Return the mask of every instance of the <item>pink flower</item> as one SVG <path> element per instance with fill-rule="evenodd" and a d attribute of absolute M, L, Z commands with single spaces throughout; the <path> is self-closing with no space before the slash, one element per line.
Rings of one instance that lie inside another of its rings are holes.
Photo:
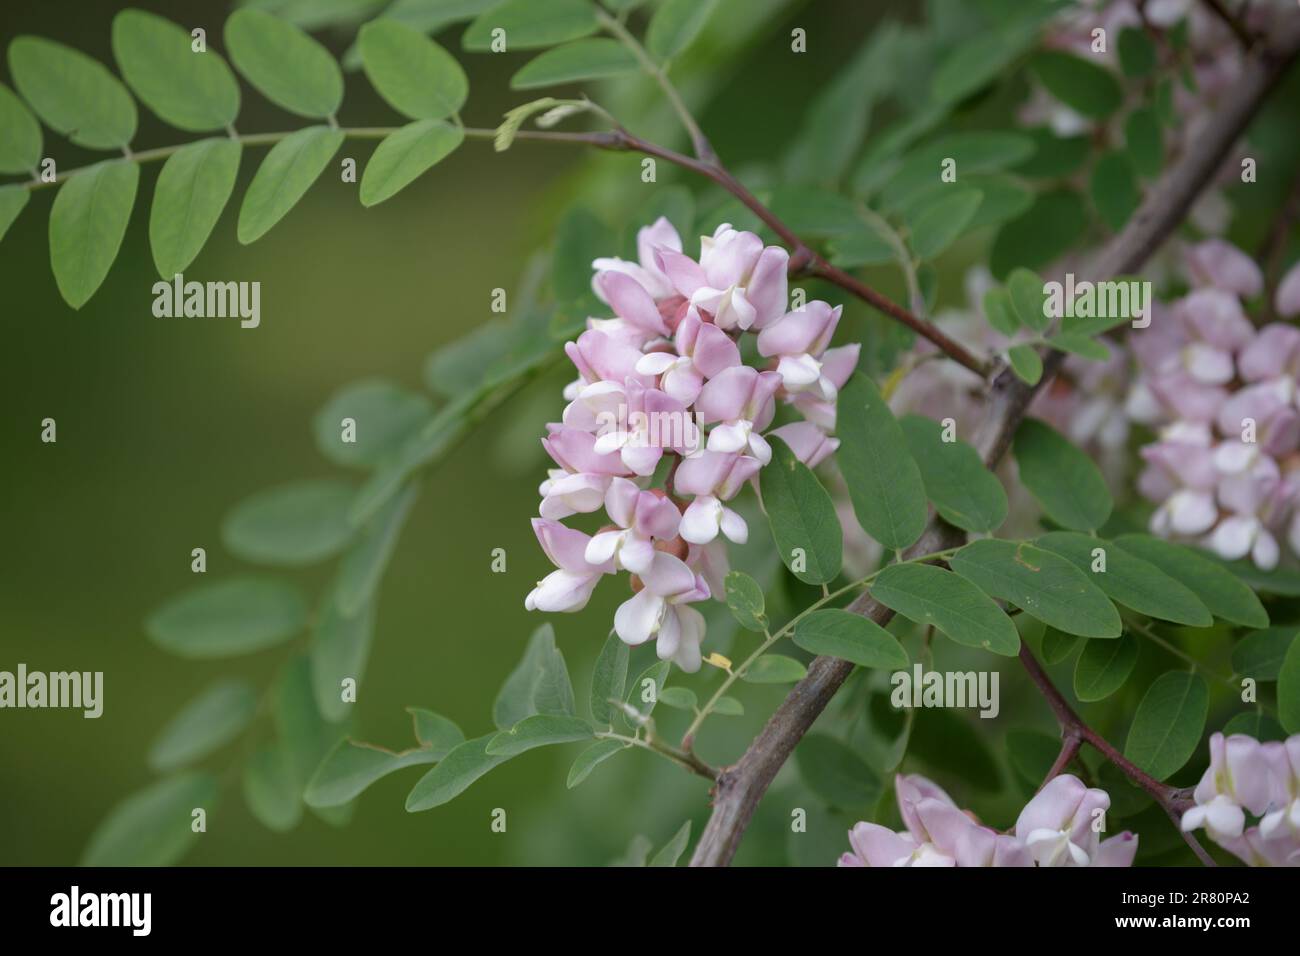
<path fill-rule="evenodd" d="M 1279 283 L 1275 293 L 1274 307 L 1280 317 L 1289 318 L 1300 314 L 1300 262 L 1296 262 L 1287 272 Z"/>
<path fill-rule="evenodd" d="M 699 670 L 702 660 L 700 648 L 705 628 L 704 616 L 688 604 L 709 598 L 710 592 L 706 583 L 683 560 L 657 550 L 648 569 L 641 577 L 643 588 L 618 608 L 615 615 L 615 630 L 624 642 L 635 647 L 654 637 L 657 656 L 664 660 L 672 660 L 686 672 Z"/>
<path fill-rule="evenodd" d="M 660 248 L 680 252 L 682 248 L 681 238 L 667 218 L 661 216 L 652 225 L 639 229 L 637 235 L 638 263 L 632 263 L 617 257 L 596 258 L 591 265 L 597 273 L 610 272 L 620 272 L 632 277 L 657 302 L 670 298 L 676 293 L 670 281 L 660 268 L 657 261 L 657 254 Z M 605 303 L 613 305 L 603 294 L 603 286 L 593 277 L 593 290 Z"/>
<path fill-rule="evenodd" d="M 1243 298 L 1253 298 L 1263 291 L 1263 275 L 1258 265 L 1245 253 L 1232 244 L 1217 238 L 1211 238 L 1187 249 L 1185 256 L 1189 273 L 1198 284 L 1225 290 Z"/>
<path fill-rule="evenodd" d="M 702 239 L 699 263 L 676 251 L 660 249 L 658 262 L 678 293 L 686 297 L 696 308 L 712 317 L 714 323 L 723 330 L 761 328 L 773 321 L 784 311 L 788 297 L 788 253 L 778 247 L 763 248 L 761 239 L 753 233 L 734 230 L 729 224 L 721 224 L 712 237 Z"/>
<path fill-rule="evenodd" d="M 675 488 L 679 493 L 694 494 L 695 498 L 682 515 L 681 537 L 692 544 L 707 544 L 722 534 L 735 543 L 744 543 L 748 537 L 747 524 L 738 513 L 724 506 L 723 502 L 732 498 L 762 467 L 758 459 L 736 453 L 707 450 L 699 455 L 685 459 L 679 467 L 675 480 Z"/>
<path fill-rule="evenodd" d="M 815 468 L 835 451 L 840 444 L 838 440 L 829 436 L 813 423 L 806 421 L 789 423 L 771 431 L 768 437 L 777 436 L 784 441 L 799 460 L 810 468 Z"/>
<path fill-rule="evenodd" d="M 802 310 L 788 313 L 758 335 L 758 351 L 764 357 L 778 357 L 777 371 L 781 376 L 786 391 L 792 393 L 813 390 L 824 400 L 831 401 L 836 397 L 838 389 L 833 380 L 824 372 L 821 359 L 829 344 L 842 313 L 842 306 L 831 308 L 827 303 L 816 300 L 806 304 Z"/>
<path fill-rule="evenodd" d="M 609 561 L 593 564 L 585 559 L 589 538 L 581 532 L 567 528 L 558 522 L 533 518 L 533 529 L 547 557 L 558 569 L 539 582 L 526 598 L 525 605 L 526 609 L 556 612 L 575 612 L 585 607 L 601 575 L 614 572 Z"/>
<path fill-rule="evenodd" d="M 1074 775 L 1062 774 L 1051 779 L 1029 802 L 1018 817 L 1015 829 L 1017 839 L 1023 842 L 1039 866 L 1130 866 L 1137 849 L 1137 837 L 1127 832 L 1102 842 L 1098 834 L 1104 830 L 1106 810 L 1110 807 L 1110 798 L 1104 791 L 1088 787 Z"/>
<path fill-rule="evenodd" d="M 660 376 L 659 386 L 671 397 L 688 404 L 695 401 L 706 380 L 715 377 L 727 368 L 739 366 L 741 362 L 740 351 L 731 337 L 714 325 L 702 321 L 694 307 L 690 307 L 674 334 L 675 352 L 666 350 L 648 352 L 640 356 L 635 365 L 636 373 L 649 376 Z"/>
<path fill-rule="evenodd" d="M 759 432 L 771 422 L 775 411 L 774 395 L 781 386 L 781 377 L 773 372 L 761 372 L 749 366 L 735 366 L 723 370 L 703 387 L 696 402 L 696 411 L 703 424 L 718 423 L 709 433 L 707 448 L 712 451 L 727 452 L 748 452 L 765 464 L 770 461 L 771 451 Z"/>
<path fill-rule="evenodd" d="M 592 537 L 586 548 L 585 557 L 589 563 L 601 565 L 612 561 L 614 566 L 639 574 L 649 571 L 655 552 L 652 539 L 669 540 L 677 536 L 681 515 L 674 503 L 661 493 L 640 490 L 634 482 L 623 478 L 614 478 L 611 483 L 604 501 L 607 513 L 621 530 L 602 531 Z"/>

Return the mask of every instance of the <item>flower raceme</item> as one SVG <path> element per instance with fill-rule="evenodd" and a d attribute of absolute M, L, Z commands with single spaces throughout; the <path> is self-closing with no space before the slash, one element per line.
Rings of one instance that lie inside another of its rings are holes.
<path fill-rule="evenodd" d="M 1052 778 L 1023 808 L 1012 833 L 1000 833 L 979 823 L 970 812 L 961 810 L 941 787 L 921 775 L 899 775 L 894 779 L 898 805 L 906 830 L 898 833 L 876 823 L 860 822 L 849 832 L 851 851 L 842 855 L 838 865 L 848 867 L 924 866 L 967 867 L 1086 866 L 1131 867 L 1139 838 L 1128 831 L 1102 841 L 1101 836 L 1110 799 L 1104 791 L 1088 787 L 1074 775 L 1064 774 Z"/>
<path fill-rule="evenodd" d="M 1246 735 L 1216 733 L 1210 739 L 1210 764 L 1194 791 L 1195 806 L 1185 812 L 1180 823 L 1185 832 L 1204 827 L 1209 838 L 1251 866 L 1300 866 L 1300 734 L 1283 741 L 1261 742 Z M 1258 819 L 1247 828 L 1247 813 Z"/>
<path fill-rule="evenodd" d="M 559 422 L 548 425 L 542 444 L 555 464 L 540 487 L 541 503 L 533 527 L 542 549 L 556 567 L 525 599 L 527 609 L 566 613 L 582 609 L 603 576 L 629 573 L 632 596 L 616 610 L 614 628 L 630 646 L 654 640 L 658 656 L 692 672 L 701 666 L 705 618 L 692 604 L 723 597 L 722 581 L 729 568 L 726 542 L 744 543 L 749 535 L 745 519 L 728 504 L 773 456 L 766 436 L 777 435 L 811 468 L 835 452 L 835 398 L 857 365 L 859 345 L 829 349 L 842 309 L 817 300 L 788 312 L 788 252 L 725 223 L 703 239 L 698 260 L 684 254 L 680 235 L 664 217 L 637 232 L 637 262 L 608 257 L 594 260 L 593 291 L 614 313 L 611 318 L 588 318 L 586 330 L 564 348 L 578 375 L 563 391 L 567 404 Z M 590 536 L 562 523 L 566 518 L 603 512 L 610 521 Z M 779 402 L 788 406 L 797 419 L 773 428 Z"/>

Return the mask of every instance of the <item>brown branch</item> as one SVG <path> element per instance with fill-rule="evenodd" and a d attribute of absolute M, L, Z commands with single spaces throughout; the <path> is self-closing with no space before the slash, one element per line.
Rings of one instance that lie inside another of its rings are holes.
<path fill-rule="evenodd" d="M 1255 37 L 1247 28 L 1244 23 L 1225 6 L 1222 0 L 1203 0 L 1204 4 L 1232 31 L 1243 48 L 1248 50 L 1255 43 Z"/>
<path fill-rule="evenodd" d="M 1300 219 L 1300 170 L 1298 170 L 1282 203 L 1274 217 L 1267 232 L 1256 253 L 1256 259 L 1261 265 L 1265 280 L 1263 315 L 1265 320 L 1275 319 L 1274 299 L 1284 261 L 1290 234 Z"/>
<path fill-rule="evenodd" d="M 1241 77 L 1222 102 L 1193 150 L 1188 150 L 1162 176 L 1121 233 L 1113 238 L 1090 265 L 1090 276 L 1103 279 L 1137 271 L 1176 226 L 1213 175 L 1282 72 L 1300 49 L 1300 21 L 1293 21 L 1272 37 L 1272 45 L 1257 47 L 1247 59 Z M 726 865 L 731 861 L 758 802 L 781 766 L 851 672 L 852 664 L 832 658 L 818 656 L 736 765 L 723 769 L 716 788 L 713 814 L 703 832 L 691 862 L 696 866 Z M 1038 388 L 1051 379 L 1063 358 L 1059 352 L 1051 352 L 1045 362 L 1044 375 L 1037 386 L 1026 385 L 1004 370 L 991 387 L 989 407 L 978 443 L 987 465 L 996 465 Z M 918 546 L 941 551 L 961 535 L 938 519 L 932 521 Z M 888 619 L 890 612 L 865 595 L 849 607 L 879 623 Z"/>

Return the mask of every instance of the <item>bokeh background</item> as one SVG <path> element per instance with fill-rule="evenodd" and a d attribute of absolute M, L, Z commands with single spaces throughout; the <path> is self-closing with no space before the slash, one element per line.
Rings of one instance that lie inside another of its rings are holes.
<path fill-rule="evenodd" d="M 90 721 L 73 711 L 0 711 L 0 864 L 72 864 L 109 808 L 154 778 L 144 762 L 149 743 L 165 721 L 216 677 L 235 674 L 269 682 L 292 646 L 233 661 L 197 663 L 170 657 L 146 639 L 141 622 L 165 598 L 191 585 L 190 549 L 205 546 L 212 577 L 245 569 L 220 546 L 219 525 L 228 508 L 251 493 L 283 481 L 337 473 L 313 447 L 310 418 L 340 385 L 377 375 L 420 389 L 424 356 L 487 322 L 492 288 L 516 289 L 534 252 L 551 244 L 560 213 L 577 201 L 627 238 L 655 187 L 639 182 L 639 159 L 522 142 L 503 155 L 473 141 L 391 201 L 366 211 L 332 166 L 301 203 L 263 239 L 245 248 L 234 239 L 238 201 L 264 151 L 247 150 L 233 199 L 187 278 L 262 282 L 262 327 L 243 331 L 234 320 L 160 319 L 151 314 L 154 269 L 148 245 L 148 206 L 159 166 L 146 166 L 122 253 L 99 293 L 75 313 L 59 297 L 48 265 L 47 224 L 53 190 L 39 191 L 0 246 L 0 477 L 4 546 L 0 550 L 0 669 L 105 671 L 104 716 Z M 556 371 L 501 408 L 427 482 L 384 580 L 374 645 L 356 716 L 358 738 L 402 748 L 411 740 L 407 704 L 436 709 L 475 736 L 490 729 L 491 702 L 540 618 L 524 611 L 523 596 L 548 567 L 528 527 L 545 464 L 537 439 L 543 422 L 558 418 L 565 372 Z M 232 776 L 189 864 L 603 864 L 618 858 L 638 833 L 662 845 L 688 816 L 700 827 L 707 816 L 706 785 L 644 752 L 620 754 L 573 792 L 563 782 L 577 746 L 536 750 L 499 767 L 451 804 L 409 815 L 402 804 L 420 769 L 395 774 L 364 793 L 348 826 L 337 829 L 309 814 L 293 833 L 272 836 L 251 817 Z M 850 0 L 724 0 L 729 11 L 681 67 L 682 85 L 719 152 L 737 169 L 775 170 L 812 100 L 855 54 L 883 17 L 914 21 L 926 14 L 921 3 Z M 1008 729 L 1027 723 L 1052 730 L 1044 707 L 1007 667 L 1001 718 L 983 722 L 945 715 L 924 727 L 929 750 L 950 753 L 955 797 L 975 801 L 998 826 L 1010 823 L 1025 791 L 999 744 Z M 737 862 L 830 864 L 841 851 L 850 816 L 818 803 L 790 766 L 765 801 Z M 25 32 L 52 37 L 111 64 L 110 22 L 122 4 L 97 0 L 41 0 L 0 6 L 0 45 Z M 459 25 L 438 34 L 471 76 L 468 125 L 492 127 L 506 109 L 535 95 L 510 92 L 507 79 L 530 54 L 462 55 Z M 621 594 L 606 586 L 584 613 L 553 620 L 580 698 Z M 716 764 L 734 760 L 784 694 L 781 687 L 743 686 L 746 717 L 714 719 L 699 746 Z M 672 140 L 673 128 L 644 81 L 621 81 L 607 91 L 635 131 Z M 229 6 L 221 0 L 130 3 L 206 31 L 215 47 Z M 339 119 L 344 126 L 395 124 L 398 117 L 353 72 Z M 302 126 L 245 86 L 241 133 Z M 868 362 L 900 342 L 865 312 L 851 306 L 844 329 L 868 344 Z M 939 303 L 961 301 L 961 274 L 980 248 L 955 253 L 939 279 Z M 142 109 L 137 150 L 186 139 Z M 47 150 L 66 170 L 93 158 L 47 131 Z M 831 720 L 855 720 L 866 708 L 866 689 L 857 686 Z M 809 833 L 792 839 L 788 820 L 793 807 L 807 808 Z M 897 275 L 886 269 L 871 279 L 895 298 L 904 293 Z M 348 141 L 341 152 L 363 165 L 374 144 Z M 329 566 L 296 575 L 317 591 L 331 573 Z M 790 31 L 807 30 L 809 54 L 791 54 Z M 490 813 L 499 806 L 509 813 L 507 833 L 492 833 Z M 490 573 L 491 551 L 507 550 L 509 573 Z M 58 444 L 38 440 L 45 417 L 57 419 Z M 350 34 L 317 33 L 341 57 Z M 768 597 L 775 609 L 804 599 L 783 590 Z M 233 746 L 209 761 L 215 770 L 238 758 Z M 670 736 L 686 722 L 659 709 Z M 978 666 L 952 646 L 952 666 Z M 661 165 L 659 186 L 682 181 Z M 632 674 L 650 661 L 644 648 L 633 659 Z M 703 209 L 711 194 L 690 182 Z"/>

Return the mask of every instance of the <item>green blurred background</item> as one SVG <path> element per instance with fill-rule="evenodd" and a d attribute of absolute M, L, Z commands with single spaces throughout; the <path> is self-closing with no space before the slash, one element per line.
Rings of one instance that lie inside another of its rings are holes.
<path fill-rule="evenodd" d="M 366 211 L 331 167 L 296 209 L 263 240 L 244 248 L 234 238 L 238 200 L 265 150 L 246 150 L 234 198 L 187 278 L 262 281 L 262 327 L 242 331 L 233 320 L 158 319 L 150 313 L 155 272 L 148 246 L 148 207 L 159 164 L 145 166 L 130 229 L 108 280 L 78 313 L 61 301 L 48 265 L 47 224 L 53 189 L 37 192 L 0 247 L 4 323 L 1 425 L 5 549 L 0 560 L 0 668 L 105 671 L 105 710 L 97 721 L 66 710 L 0 712 L 0 864 L 75 863 L 95 825 L 115 803 L 151 780 L 144 753 L 161 724 L 218 675 L 251 675 L 268 682 L 288 649 L 225 662 L 191 663 L 167 655 L 145 639 L 141 622 L 163 599 L 192 584 L 190 550 L 205 546 L 212 577 L 244 569 L 219 544 L 219 521 L 233 503 L 270 484 L 335 472 L 315 451 L 308 421 L 336 388 L 377 374 L 419 388 L 423 356 L 488 320 L 491 288 L 515 288 L 531 252 L 547 243 L 569 195 L 603 181 L 608 184 L 595 208 L 614 226 L 644 198 L 635 157 L 597 157 L 563 146 L 521 144 L 503 155 L 473 141 L 394 200 Z M 561 407 L 561 375 L 539 384 L 501 410 L 428 481 L 384 581 L 374 648 L 357 710 L 358 737 L 402 747 L 411 739 L 405 705 L 428 706 L 458 721 L 471 737 L 490 728 L 491 700 L 539 618 L 524 611 L 522 598 L 547 566 L 528 527 L 545 463 L 535 438 Z M 388 777 L 362 796 L 351 825 L 337 830 L 309 815 L 294 833 L 273 837 L 252 819 L 233 780 L 188 862 L 199 864 L 401 864 L 604 863 L 619 855 L 636 832 L 663 843 L 688 814 L 704 821 L 706 786 L 644 753 L 622 754 L 573 793 L 564 789 L 573 747 L 535 751 L 502 767 L 451 804 L 426 814 L 406 814 L 401 805 L 419 770 Z M 724 156 L 769 162 L 789 137 L 809 96 L 843 63 L 887 5 L 847 2 L 755 4 L 741 54 L 708 80 L 704 121 Z M 152 10 L 188 27 L 203 25 L 218 49 L 226 4 L 43 0 L 2 6 L 0 42 L 28 32 L 58 39 L 111 65 L 110 22 L 127 5 Z M 455 25 L 438 36 L 464 63 L 472 83 L 466 123 L 493 127 L 505 109 L 532 96 L 509 92 L 507 78 L 529 54 L 461 55 Z M 587 612 L 554 620 L 580 694 L 619 597 L 605 587 Z M 782 695 L 778 688 L 750 688 L 749 715 L 709 734 L 701 745 L 714 760 L 737 752 Z M 342 125 L 393 124 L 398 119 L 358 74 L 349 74 Z M 302 124 L 245 87 L 240 132 L 295 128 Z M 142 109 L 136 150 L 186 140 Z M 46 130 L 46 152 L 68 170 L 95 158 Z M 815 55 L 790 57 L 789 30 L 807 28 Z M 490 551 L 507 548 L 510 573 L 489 573 Z M 373 144 L 349 141 L 340 153 L 363 164 Z M 58 444 L 40 442 L 40 421 L 57 419 Z M 488 829 L 494 807 L 509 811 L 507 834 Z M 317 35 L 341 56 L 349 37 L 326 32 Z M 302 573 L 304 586 L 320 587 L 330 571 Z M 238 752 L 232 745 L 210 762 L 218 769 Z"/>
<path fill-rule="evenodd" d="M 424 356 L 488 322 L 492 288 L 519 289 L 536 250 L 550 248 L 565 210 L 581 204 L 622 238 L 621 255 L 661 189 L 686 184 L 694 191 L 699 231 L 713 231 L 720 195 L 660 164 L 658 184 L 641 183 L 639 157 L 592 154 L 561 145 L 518 143 L 503 155 L 474 140 L 392 200 L 366 211 L 332 165 L 299 205 L 263 239 L 245 248 L 234 239 L 238 201 L 265 150 L 247 149 L 233 199 L 187 278 L 262 282 L 262 327 L 243 331 L 234 320 L 154 318 L 147 214 L 158 165 L 146 166 L 123 250 L 102 288 L 78 313 L 61 301 L 48 265 L 47 221 L 54 190 L 39 190 L 0 246 L 3 317 L 0 441 L 6 544 L 0 557 L 0 669 L 105 671 L 104 717 L 91 721 L 72 711 L 0 710 L 0 864 L 75 864 L 94 828 L 113 806 L 154 779 L 144 755 L 161 725 L 218 676 L 247 676 L 266 686 L 302 641 L 243 659 L 193 663 L 167 655 L 147 640 L 141 623 L 163 600 L 193 584 L 190 549 L 206 547 L 210 579 L 250 569 L 222 550 L 221 517 L 249 494 L 283 482 L 338 473 L 315 451 L 310 419 L 341 385 L 378 375 L 421 390 Z M 491 730 L 491 701 L 541 619 L 524 611 L 523 596 L 549 568 L 529 528 L 546 462 L 537 440 L 546 421 L 558 419 L 567 371 L 557 369 L 501 408 L 427 480 L 382 585 L 375 639 L 355 716 L 357 738 L 399 748 L 412 743 L 407 705 L 425 706 L 456 720 L 471 738 Z M 660 846 L 690 817 L 697 835 L 708 813 L 706 784 L 641 751 L 618 754 L 572 792 L 564 780 L 578 746 L 537 749 L 500 766 L 447 806 L 408 815 L 402 802 L 422 770 L 395 773 L 361 795 L 350 825 L 337 829 L 308 814 L 293 833 L 272 836 L 247 811 L 233 773 L 188 864 L 604 864 L 619 858 L 638 833 Z M 886 17 L 931 24 L 938 49 L 974 32 L 969 11 L 1011 9 L 1018 0 L 721 0 L 720 14 L 674 72 L 720 154 L 756 188 L 779 181 L 782 160 L 810 110 Z M 931 773 L 993 826 L 1008 826 L 1042 772 L 1008 761 L 1007 734 L 1021 734 L 1019 751 L 1055 753 L 1051 715 L 1011 662 L 937 641 L 935 668 L 1001 668 L 1002 712 L 997 721 L 935 710 L 917 716 L 906 768 Z M 892 795 L 885 788 L 878 805 L 833 812 L 805 786 L 792 760 L 761 805 L 736 862 L 833 864 L 854 818 L 892 819 Z M 65 42 L 111 65 L 110 21 L 123 4 L 85 0 L 7 3 L 0 12 L 0 44 L 28 32 Z M 466 124 L 492 128 L 505 110 L 539 94 L 510 92 L 507 79 L 531 54 L 462 54 L 457 24 L 436 35 L 463 62 L 472 82 Z M 819 723 L 883 768 L 876 727 L 892 739 L 899 715 L 880 712 L 882 675 L 858 675 Z M 551 617 L 582 700 L 591 666 L 624 592 L 605 583 L 584 613 Z M 782 687 L 741 685 L 746 717 L 713 719 L 698 746 L 715 765 L 735 759 L 784 695 Z M 1185 862 L 1176 832 L 1125 783 L 1102 770 L 1119 822 L 1142 832 L 1142 862 Z M 596 92 L 636 132 L 682 147 L 680 135 L 648 81 L 619 79 Z M 913 31 L 897 38 L 895 89 L 871 127 L 924 103 L 935 52 Z M 1119 742 L 1144 687 L 1171 662 L 1144 643 L 1136 679 L 1110 701 L 1082 709 L 1097 728 Z M 905 338 L 850 302 L 840 338 L 865 342 L 864 365 L 878 375 Z M 965 267 L 987 258 L 988 232 L 955 246 L 936 275 L 937 307 L 962 305 Z M 959 122 L 1006 126 L 1027 86 L 1016 75 L 964 106 Z M 350 74 L 339 122 L 348 127 L 399 123 L 359 74 Z M 132 3 L 206 32 L 217 49 L 228 3 Z M 241 133 L 305 126 L 244 85 Z M 187 141 L 142 108 L 136 150 Z M 813 599 L 787 577 L 767 598 L 774 621 Z M 47 151 L 67 170 L 96 158 L 46 131 Z M 736 558 L 745 571 L 772 564 L 758 520 L 752 545 Z M 1261 193 L 1241 205 L 1256 236 L 1274 204 Z M 900 302 L 906 293 L 896 269 L 871 270 L 870 281 Z M 294 576 L 313 595 L 330 581 L 330 564 Z M 660 707 L 655 713 L 670 740 L 681 734 L 687 718 Z M 1238 708 L 1219 688 L 1209 726 L 1216 729 Z M 238 766 L 240 743 L 206 761 L 214 772 Z M 748 641 L 714 630 L 705 650 L 747 647 Z M 340 151 L 363 166 L 374 144 L 349 140 Z M 341 57 L 352 31 L 316 33 Z M 681 682 L 701 693 L 718 679 L 709 668 Z M 57 419 L 58 444 L 40 442 L 40 422 Z M 491 573 L 492 549 L 506 548 L 509 573 Z M 806 30 L 808 53 L 791 54 L 791 29 Z M 1174 782 L 1193 783 L 1204 764 L 1199 754 Z M 807 833 L 791 834 L 792 809 L 807 810 Z M 493 809 L 507 810 L 507 832 L 491 832 Z M 644 647 L 633 654 L 632 675 L 653 659 Z M 255 741 L 268 735 L 265 718 L 251 732 Z M 336 7 L 367 0 L 311 0 Z"/>

